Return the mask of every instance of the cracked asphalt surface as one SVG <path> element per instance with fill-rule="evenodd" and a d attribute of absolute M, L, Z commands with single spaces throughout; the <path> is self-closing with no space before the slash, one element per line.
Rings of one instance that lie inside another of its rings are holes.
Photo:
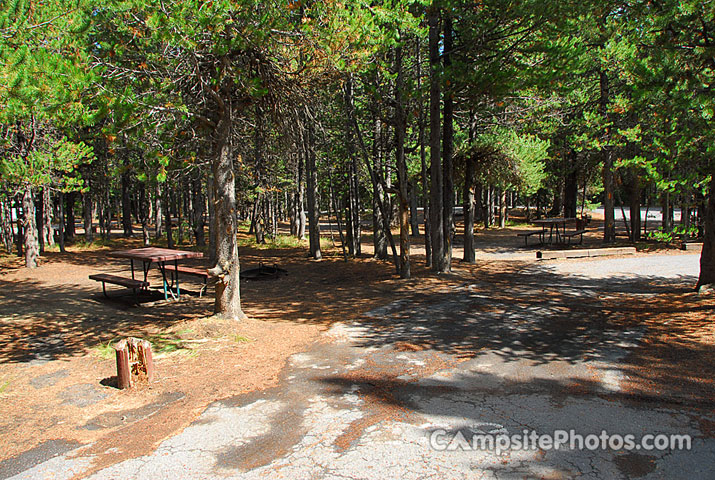
<path fill-rule="evenodd" d="M 621 362 L 645 333 L 637 328 L 616 330 L 595 320 L 614 293 L 651 296 L 666 288 L 692 286 L 698 274 L 698 255 L 654 256 L 529 264 L 518 275 L 518 281 L 495 286 L 490 279 L 465 276 L 463 284 L 442 293 L 399 300 L 366 313 L 364 322 L 334 325 L 323 340 L 306 352 L 292 356 L 279 387 L 215 402 L 186 430 L 164 441 L 155 451 L 96 472 L 90 478 L 174 479 L 178 478 L 305 479 L 598 478 L 671 478 L 710 479 L 715 465 L 715 439 L 699 430 L 699 421 L 715 422 L 712 406 L 694 410 L 685 403 L 627 400 L 620 394 Z M 583 436 L 606 431 L 610 434 L 686 434 L 692 437 L 691 450 L 637 451 L 594 450 L 569 448 L 494 451 L 459 448 L 439 450 L 429 444 L 434 436 L 442 446 L 459 432 L 467 439 L 474 432 L 518 434 L 526 430 L 544 434 L 571 429 Z M 87 474 L 93 458 L 73 445 L 73 449 L 37 463 L 10 479 L 42 478 L 67 479 Z M 579 303 L 578 316 L 564 306 L 566 301 Z M 560 329 L 561 322 L 578 322 L 579 329 Z M 477 351 L 474 355 L 464 356 L 466 345 Z"/>

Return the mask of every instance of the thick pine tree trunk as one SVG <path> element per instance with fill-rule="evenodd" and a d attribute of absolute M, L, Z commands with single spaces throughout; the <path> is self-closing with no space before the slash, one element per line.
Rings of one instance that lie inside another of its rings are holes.
<path fill-rule="evenodd" d="M 205 199 L 202 186 L 202 177 L 199 172 L 195 172 L 192 181 L 192 222 L 195 241 L 197 246 L 205 246 L 206 243 L 204 230 L 205 228 Z"/>
<path fill-rule="evenodd" d="M 64 193 L 60 192 L 58 196 L 58 208 L 59 212 L 58 219 L 59 230 L 58 235 L 60 252 L 63 253 L 65 252 L 65 241 L 66 237 L 65 228 L 65 202 Z"/>
<path fill-rule="evenodd" d="M 500 228 L 506 228 L 506 221 L 508 220 L 508 216 L 507 193 L 505 189 L 500 189 L 499 208 L 499 222 Z"/>
<path fill-rule="evenodd" d="M 121 175 L 122 205 L 122 217 L 123 237 L 130 237 L 133 235 L 133 231 L 131 215 L 131 180 L 129 171 L 127 170 Z"/>
<path fill-rule="evenodd" d="M 466 160 L 464 187 L 464 202 L 463 206 L 464 216 L 464 252 L 463 261 L 467 263 L 475 263 L 474 227 L 476 203 L 475 202 L 475 187 L 474 183 L 475 171 L 475 162 L 473 157 L 469 156 Z"/>
<path fill-rule="evenodd" d="M 146 247 L 150 246 L 149 218 L 150 214 L 150 207 L 149 209 L 150 202 L 147 193 L 147 187 L 145 183 L 140 184 L 139 206 L 138 211 L 142 228 L 143 245 Z"/>
<path fill-rule="evenodd" d="M 44 187 L 42 192 L 43 198 L 43 226 L 42 235 L 46 246 L 51 247 L 55 245 L 54 233 L 54 229 L 52 225 L 52 219 L 53 205 L 49 185 Z"/>
<path fill-rule="evenodd" d="M 31 186 L 27 185 L 24 192 L 23 199 L 24 223 L 23 227 L 24 231 L 24 242 L 25 264 L 26 268 L 36 268 L 38 264 L 39 252 L 38 233 L 37 228 L 35 206 L 33 191 Z"/>
<path fill-rule="evenodd" d="M 565 177 L 564 200 L 564 216 L 567 218 L 573 218 L 577 216 L 578 202 L 578 170 L 576 160 L 576 154 L 572 149 L 568 156 L 569 162 L 568 171 Z"/>
<path fill-rule="evenodd" d="M 2 239 L 3 245 L 8 254 L 12 253 L 13 231 L 11 221 L 11 216 L 10 199 L 4 199 L 0 204 L 0 235 Z"/>
<path fill-rule="evenodd" d="M 208 250 L 209 254 L 209 263 L 213 265 L 216 263 L 217 257 L 217 229 L 216 202 L 216 196 L 215 183 L 213 174 L 209 174 L 207 179 L 208 201 L 209 229 L 209 246 Z"/>
<path fill-rule="evenodd" d="M 440 116 L 440 80 L 439 76 L 440 50 L 439 9 L 434 2 L 428 10 L 430 73 L 430 104 L 429 108 L 430 120 L 430 150 L 431 168 L 430 222 L 432 240 L 431 244 L 432 250 L 432 270 L 438 272 L 446 271 L 444 248 L 444 222 L 443 186 L 441 153 Z"/>
<path fill-rule="evenodd" d="M 164 213 L 164 220 L 167 239 L 167 248 L 174 248 L 174 243 L 172 227 L 171 202 L 171 196 L 169 188 L 165 188 L 164 193 L 164 203 L 163 207 Z"/>
<path fill-rule="evenodd" d="M 614 243 L 616 238 L 615 230 L 614 193 L 615 195 L 613 153 L 611 148 L 607 146 L 603 150 L 603 168 L 602 172 L 604 192 L 604 243 Z M 607 110 L 609 98 L 609 80 L 607 72 L 601 69 L 599 78 L 600 84 L 600 95 L 599 112 L 608 122 L 608 115 Z"/>
<path fill-rule="evenodd" d="M 83 213 L 84 219 L 85 241 L 88 242 L 92 242 L 94 238 L 94 233 L 92 225 L 92 218 L 93 204 L 91 194 L 89 190 L 83 194 Z"/>
<path fill-rule="evenodd" d="M 419 236 L 419 225 L 418 212 L 417 189 L 417 183 L 414 181 L 410 181 L 409 184 L 410 210 L 410 227 L 411 235 L 415 237 Z"/>
<path fill-rule="evenodd" d="M 374 258 L 384 260 L 388 258 L 388 243 L 384 227 L 385 223 L 383 217 L 380 203 L 383 196 L 382 185 L 377 180 L 376 175 L 371 176 L 373 191 L 373 234 Z M 375 166 L 375 170 L 379 168 L 382 163 L 381 132 L 381 122 L 379 118 L 375 118 L 373 133 L 374 135 L 372 152 L 373 162 Z"/>
<path fill-rule="evenodd" d="M 209 270 L 209 274 L 217 279 L 215 290 L 215 300 L 214 311 L 215 315 L 225 318 L 239 320 L 246 319 L 241 307 L 240 295 L 239 272 L 240 268 L 239 263 L 237 237 L 238 233 L 235 188 L 235 179 L 230 139 L 232 116 L 230 105 L 226 105 L 221 119 L 214 133 L 215 149 L 212 167 L 216 190 L 215 205 L 217 239 L 216 258 L 216 264 Z"/>
<path fill-rule="evenodd" d="M 701 254 L 700 265 L 700 273 L 697 287 L 710 284 L 715 284 L 715 175 L 713 175 L 711 180 L 707 202 L 704 213 L 704 224 L 703 247 Z"/>
<path fill-rule="evenodd" d="M 76 192 L 70 192 L 65 196 L 66 200 L 66 209 L 65 213 L 66 219 L 65 232 L 65 236 L 64 234 L 66 240 L 73 240 L 76 234 L 75 229 L 75 218 L 74 209 L 76 196 Z"/>
<path fill-rule="evenodd" d="M 428 267 L 432 267 L 432 256 L 431 241 L 429 203 L 428 192 L 428 171 L 426 163 L 425 132 L 425 126 L 426 120 L 424 112 L 424 95 L 420 92 L 419 106 L 419 114 L 418 118 L 419 124 L 418 138 L 420 149 L 420 160 L 422 188 L 422 200 L 425 242 L 426 264 Z M 422 81 L 421 64 L 422 52 L 420 38 L 418 37 L 416 41 L 417 77 L 418 91 L 422 92 Z"/>
<path fill-rule="evenodd" d="M 443 125 L 443 150 L 442 154 L 443 164 L 443 207 L 444 211 L 443 218 L 443 237 L 444 243 L 443 258 L 444 271 L 451 271 L 452 248 L 454 229 L 454 172 L 453 161 L 454 139 L 454 118 L 453 93 L 447 82 L 445 81 Z M 447 79 L 450 75 L 451 57 L 453 47 L 453 41 L 452 20 L 448 14 L 444 19 L 444 46 L 443 61 Z"/>
<path fill-rule="evenodd" d="M 633 175 L 629 199 L 630 218 L 631 228 L 630 230 L 631 234 L 631 240 L 635 242 L 639 241 L 641 237 L 641 216 L 640 212 L 641 206 L 641 188 L 637 176 Z"/>
<path fill-rule="evenodd" d="M 155 238 L 160 238 L 163 233 L 163 198 L 161 186 L 157 183 L 155 191 L 155 202 L 154 215 L 155 227 Z"/>
<path fill-rule="evenodd" d="M 405 154 L 405 143 L 407 123 L 407 119 L 404 107 L 404 98 L 403 91 L 404 75 L 402 65 L 402 46 L 397 46 L 394 51 L 395 59 L 395 69 L 397 73 L 395 85 L 395 99 L 396 103 L 395 116 L 396 159 L 398 178 L 398 192 L 400 227 L 400 256 L 399 269 L 401 278 L 410 278 L 411 274 L 410 258 L 409 205 L 407 168 Z"/>
<path fill-rule="evenodd" d="M 318 190 L 316 159 L 314 148 L 314 128 L 310 120 L 306 119 L 307 123 L 304 141 L 304 145 L 306 162 L 307 184 L 307 196 L 309 223 L 309 244 L 310 254 L 313 259 L 318 260 L 322 259 L 322 255 L 320 247 L 320 231 L 319 220 L 320 214 L 318 202 Z"/>

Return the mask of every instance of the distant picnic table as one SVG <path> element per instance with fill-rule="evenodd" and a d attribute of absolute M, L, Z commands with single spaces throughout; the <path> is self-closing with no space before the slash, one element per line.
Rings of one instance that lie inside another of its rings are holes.
<path fill-rule="evenodd" d="M 103 273 L 90 275 L 90 279 L 102 282 L 104 293 L 106 297 L 105 283 L 121 285 L 133 289 L 136 295 L 137 290 L 146 290 L 149 285 L 147 277 L 152 264 L 156 263 L 162 275 L 164 296 L 167 301 L 169 293 L 175 299 L 180 298 L 179 272 L 191 274 L 204 277 L 204 284 L 208 276 L 206 270 L 192 268 L 178 265 L 179 261 L 192 258 L 203 258 L 203 253 L 199 252 L 153 247 L 141 248 L 111 252 L 110 257 L 130 259 L 131 269 L 131 279 Z M 134 261 L 141 262 L 143 276 L 143 280 L 136 280 Z M 167 278 L 167 272 L 171 272 L 171 284 Z"/>
<path fill-rule="evenodd" d="M 554 243 L 570 243 L 572 238 L 578 236 L 581 244 L 585 231 L 585 221 L 574 217 L 553 217 L 551 218 L 538 219 L 531 222 L 535 225 L 541 226 L 541 230 L 537 230 L 528 232 L 521 232 L 516 235 L 523 236 L 525 240 L 525 245 L 528 245 L 528 238 L 537 234 L 542 244 L 547 243 L 550 245 Z M 575 229 L 571 231 L 567 231 L 567 225 L 575 224 Z M 546 239 L 548 231 L 548 243 Z"/>

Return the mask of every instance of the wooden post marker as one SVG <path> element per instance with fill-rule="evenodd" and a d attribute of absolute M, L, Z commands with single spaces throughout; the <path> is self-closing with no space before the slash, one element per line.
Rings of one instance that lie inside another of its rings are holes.
<path fill-rule="evenodd" d="M 116 354 L 117 367 L 118 389 L 124 389 L 129 388 L 135 384 L 139 379 L 145 379 L 150 383 L 154 377 L 154 370 L 151 346 L 150 341 L 130 337 L 116 343 L 114 347 Z"/>

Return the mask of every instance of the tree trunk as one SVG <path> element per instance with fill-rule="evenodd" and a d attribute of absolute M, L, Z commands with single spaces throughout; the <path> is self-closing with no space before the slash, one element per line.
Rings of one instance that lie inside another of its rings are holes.
<path fill-rule="evenodd" d="M 434 2 L 428 10 L 430 73 L 430 145 L 431 175 L 430 216 L 432 243 L 432 270 L 438 272 L 446 271 L 444 248 L 444 221 L 443 186 L 440 135 L 440 79 L 439 75 L 440 47 L 439 14 L 439 9 Z"/>
<path fill-rule="evenodd" d="M 463 261 L 467 263 L 475 263 L 474 227 L 475 215 L 475 188 L 474 184 L 475 170 L 475 160 L 471 155 L 466 160 L 464 186 L 464 202 L 463 206 L 464 220 L 464 252 Z"/>
<path fill-rule="evenodd" d="M 133 231 L 131 215 L 131 180 L 129 171 L 126 164 L 125 165 L 126 171 L 121 175 L 122 205 L 122 217 L 123 237 L 130 237 L 133 235 Z"/>
<path fill-rule="evenodd" d="M 35 204 L 35 223 L 40 255 L 44 254 L 45 250 L 45 242 L 42 233 L 44 230 L 44 212 L 45 208 L 44 201 L 44 197 L 41 193 L 36 199 Z"/>
<path fill-rule="evenodd" d="M 85 241 L 89 243 L 93 241 L 94 237 L 94 233 L 92 224 L 92 220 L 93 204 L 91 194 L 89 190 L 83 194 L 83 211 L 84 219 Z"/>
<path fill-rule="evenodd" d="M 419 96 L 419 113 L 418 117 L 419 125 L 418 139 L 420 148 L 420 157 L 422 190 L 422 201 L 423 213 L 426 262 L 427 267 L 432 267 L 432 257 L 429 204 L 428 191 L 428 174 L 426 162 L 425 133 L 425 126 L 426 121 L 424 111 L 424 97 L 422 90 L 421 55 L 421 45 L 420 38 L 417 36 L 416 45 L 416 56 L 417 80 Z"/>
<path fill-rule="evenodd" d="M 59 227 L 58 240 L 59 238 L 59 248 L 61 253 L 65 253 L 65 240 L 66 236 L 65 227 L 65 193 L 59 193 L 58 197 L 59 219 L 58 223 Z"/>
<path fill-rule="evenodd" d="M 0 203 L 0 232 L 2 239 L 4 248 L 5 248 L 8 254 L 12 254 L 13 232 L 11 221 L 11 211 L 10 200 L 7 198 Z"/>
<path fill-rule="evenodd" d="M 444 249 L 442 253 L 444 257 L 443 263 L 445 271 L 451 271 L 452 248 L 454 229 L 454 170 L 453 166 L 454 134 L 453 119 L 454 121 L 453 93 L 448 83 L 445 81 L 443 127 L 443 151 L 442 155 L 443 161 L 443 210 Z M 453 41 L 452 20 L 448 13 L 444 19 L 444 52 L 443 57 L 445 74 L 449 80 L 451 64 L 451 56 L 453 48 Z"/>
<path fill-rule="evenodd" d="M 43 188 L 42 194 L 43 196 L 43 229 L 42 233 L 45 245 L 51 247 L 55 245 L 54 233 L 54 229 L 52 225 L 53 211 L 53 206 L 49 184 Z"/>
<path fill-rule="evenodd" d="M 578 171 L 576 153 L 571 149 L 568 155 L 569 162 L 568 171 L 565 177 L 564 200 L 564 216 L 567 218 L 572 218 L 577 217 L 578 201 Z"/>
<path fill-rule="evenodd" d="M 419 225 L 418 212 L 417 189 L 417 183 L 414 181 L 410 181 L 409 184 L 410 212 L 410 227 L 411 235 L 415 237 L 419 236 Z"/>
<path fill-rule="evenodd" d="M 506 227 L 507 214 L 506 195 L 506 190 L 502 188 L 503 189 L 499 189 L 499 227 L 502 229 Z"/>
<path fill-rule="evenodd" d="M 700 261 L 700 273 L 697 287 L 710 284 L 715 284 L 715 175 L 713 175 L 710 184 L 706 207 L 704 212 L 704 225 L 703 246 Z"/>
<path fill-rule="evenodd" d="M 204 230 L 205 228 L 205 199 L 203 191 L 202 176 L 199 172 L 195 172 L 192 181 L 192 222 L 195 241 L 197 246 L 203 247 L 206 243 Z"/>
<path fill-rule="evenodd" d="M 216 190 L 215 209 L 217 229 L 217 253 L 216 264 L 209 270 L 209 274 L 216 278 L 214 314 L 224 318 L 239 320 L 246 319 L 241 307 L 240 295 L 239 272 L 240 268 L 239 263 L 237 237 L 238 233 L 235 188 L 235 179 L 232 150 L 230 140 L 232 114 L 229 103 L 225 108 L 221 119 L 214 133 L 215 149 L 212 167 Z"/>
<path fill-rule="evenodd" d="M 161 186 L 157 183 L 155 191 L 155 207 L 154 211 L 155 229 L 155 238 L 160 238 L 163 233 L 163 211 L 162 207 L 163 203 L 163 198 Z"/>
<path fill-rule="evenodd" d="M 402 47 L 398 46 L 394 48 L 395 64 L 395 69 L 397 73 L 395 84 L 395 124 L 396 158 L 399 194 L 398 193 L 400 225 L 400 262 L 399 269 L 401 278 L 410 278 L 411 274 L 410 257 L 410 250 L 408 177 L 405 153 L 405 143 L 407 123 L 407 118 L 404 107 L 404 97 L 403 88 L 404 80 Z"/>
<path fill-rule="evenodd" d="M 217 260 L 217 231 L 218 227 L 217 223 L 216 206 L 216 193 L 214 177 L 211 173 L 207 178 L 208 200 L 209 228 L 209 263 L 213 265 Z"/>
<path fill-rule="evenodd" d="M 615 190 L 614 181 L 614 172 L 613 153 L 611 147 L 607 146 L 603 150 L 603 168 L 602 172 L 604 191 L 604 243 L 614 243 L 616 238 L 615 232 L 614 195 Z M 609 121 L 607 111 L 609 95 L 609 81 L 607 73 L 601 69 L 599 78 L 600 84 L 600 99 L 599 110 L 605 121 Z"/>
<path fill-rule="evenodd" d="M 164 218 L 167 241 L 167 248 L 174 248 L 174 242 L 172 228 L 171 201 L 171 196 L 170 189 L 166 188 L 164 191 L 164 204 L 163 208 L 164 212 Z"/>
<path fill-rule="evenodd" d="M 31 186 L 27 185 L 23 197 L 24 227 L 25 266 L 28 268 L 36 268 L 38 264 L 39 252 L 38 234 L 37 229 L 35 206 L 33 191 Z"/>
<path fill-rule="evenodd" d="M 66 209 L 65 214 L 66 218 L 65 235 L 65 240 L 73 240 L 75 236 L 75 221 L 74 208 L 76 196 L 76 192 L 70 192 L 66 194 Z"/>
<path fill-rule="evenodd" d="M 304 139 L 304 146 L 306 162 L 307 184 L 307 196 L 309 223 L 309 243 L 310 255 L 316 260 L 320 260 L 322 257 L 320 246 L 320 231 L 319 220 L 320 214 L 318 202 L 318 187 L 316 161 L 316 157 L 314 149 L 314 127 L 311 120 L 306 118 L 306 124 Z"/>
<path fill-rule="evenodd" d="M 388 243 L 384 226 L 385 222 L 382 216 L 382 212 L 380 203 L 383 196 L 382 185 L 377 180 L 376 175 L 371 176 L 373 191 L 373 234 L 374 258 L 384 260 L 388 258 Z M 376 118 L 374 124 L 373 153 L 372 151 L 373 162 L 375 166 L 375 171 L 382 162 L 381 133 L 381 122 L 379 118 Z"/>
<path fill-rule="evenodd" d="M 149 227 L 150 207 L 149 209 L 150 202 L 147 193 L 147 186 L 144 182 L 140 184 L 139 203 L 138 211 L 142 228 L 143 245 L 146 247 L 150 246 L 150 236 Z"/>
<path fill-rule="evenodd" d="M 637 175 L 634 174 L 632 180 L 630 195 L 629 199 L 630 219 L 631 226 L 630 230 L 631 234 L 631 241 L 636 242 L 640 240 L 641 236 L 641 218 L 640 209 L 641 205 L 640 201 L 641 193 L 641 187 Z"/>

